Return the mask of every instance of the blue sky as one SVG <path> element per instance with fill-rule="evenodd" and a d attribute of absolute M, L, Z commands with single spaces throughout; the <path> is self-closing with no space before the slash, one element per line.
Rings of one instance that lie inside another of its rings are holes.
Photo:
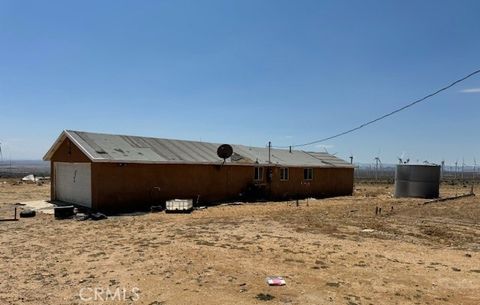
<path fill-rule="evenodd" d="M 270 140 L 275 145 L 289 145 L 323 138 L 352 127 L 406 104 L 480 67 L 480 2 L 476 1 L 125 1 L 0 1 L 0 136 L 4 157 L 15 159 L 40 159 L 63 129 L 71 129 L 264 146 Z M 369 162 L 378 154 L 384 162 L 394 162 L 402 153 L 413 160 L 438 162 L 444 159 L 450 164 L 465 157 L 465 163 L 473 163 L 474 156 L 480 160 L 479 122 L 480 106 L 480 90 L 461 91 L 480 87 L 479 75 L 426 102 L 352 134 L 306 149 L 330 151 L 343 158 L 353 154 L 356 161 Z"/>

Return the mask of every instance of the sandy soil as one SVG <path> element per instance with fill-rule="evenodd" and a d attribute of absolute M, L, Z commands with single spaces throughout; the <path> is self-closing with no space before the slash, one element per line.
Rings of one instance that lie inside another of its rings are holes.
<path fill-rule="evenodd" d="M 222 304 L 480 304 L 480 199 L 476 197 L 425 205 L 421 199 L 395 199 L 391 197 L 392 186 L 358 185 L 354 196 L 319 200 L 302 201 L 298 207 L 292 202 L 213 207 L 190 214 L 168 214 L 160 213 L 110 217 L 102 221 L 53 220 L 53 216 L 41 214 L 34 218 L 11 222 L 0 222 L 0 304 Z M 13 185 L 9 182 L 0 186 L 0 216 L 17 201 L 48 198 L 49 186 Z M 265 282 L 265 276 L 280 275 L 285 277 L 288 285 L 281 287 L 268 287 Z M 466 188 L 443 187 L 442 196 L 468 192 Z M 375 215 L 375 207 L 382 207 L 382 215 Z M 123 295 L 115 295 L 118 287 Z M 107 289 L 113 294 L 108 298 Z"/>

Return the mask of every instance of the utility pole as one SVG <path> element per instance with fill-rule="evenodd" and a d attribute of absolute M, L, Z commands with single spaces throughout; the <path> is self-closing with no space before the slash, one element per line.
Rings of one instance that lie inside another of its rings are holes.
<path fill-rule="evenodd" d="M 271 161 L 271 141 L 269 141 L 268 144 L 268 162 L 270 165 Z"/>

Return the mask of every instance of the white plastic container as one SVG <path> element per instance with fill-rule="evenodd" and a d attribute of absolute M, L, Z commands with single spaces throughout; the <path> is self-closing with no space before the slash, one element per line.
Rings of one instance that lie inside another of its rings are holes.
<path fill-rule="evenodd" d="M 166 211 L 189 211 L 193 210 L 193 200 L 191 199 L 174 199 L 172 200 L 166 201 Z"/>

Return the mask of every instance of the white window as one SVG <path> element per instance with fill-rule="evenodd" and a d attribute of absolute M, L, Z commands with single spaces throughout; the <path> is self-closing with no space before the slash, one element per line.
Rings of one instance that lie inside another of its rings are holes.
<path fill-rule="evenodd" d="M 304 171 L 304 180 L 313 180 L 313 168 L 305 168 Z"/>
<path fill-rule="evenodd" d="M 263 179 L 263 167 L 255 167 L 254 178 L 255 181 L 262 181 Z"/>
<path fill-rule="evenodd" d="M 281 168 L 280 171 L 280 180 L 285 181 L 289 179 L 289 169 L 287 168 Z"/>

